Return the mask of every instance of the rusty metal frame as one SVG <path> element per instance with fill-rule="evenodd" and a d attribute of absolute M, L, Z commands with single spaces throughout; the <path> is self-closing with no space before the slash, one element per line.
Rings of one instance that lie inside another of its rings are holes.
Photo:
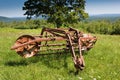
<path fill-rule="evenodd" d="M 32 44 L 30 43 L 35 43 L 35 46 L 34 47 L 38 46 L 37 47 L 37 51 L 31 52 L 35 54 L 31 54 L 33 55 L 29 57 L 32 57 L 33 56 L 39 51 L 41 51 L 41 47 L 57 46 L 66 46 L 66 48 L 59 48 L 49 49 L 52 50 L 62 50 L 60 49 L 64 50 L 65 49 L 70 50 L 74 64 L 76 69 L 79 70 L 80 68 L 80 70 L 84 69 L 85 64 L 83 56 L 83 51 L 88 49 L 88 50 L 92 48 L 95 43 L 97 39 L 96 37 L 89 35 L 87 37 L 83 35 L 83 33 L 75 29 L 71 28 L 65 29 L 58 28 L 54 29 L 52 28 L 45 28 L 47 27 L 43 28 L 39 36 L 31 36 L 35 39 L 24 43 L 22 43 L 19 45 L 15 45 L 11 47 L 12 50 L 16 50 L 17 53 L 17 49 L 23 47 L 23 48 L 27 45 Z M 62 41 L 60 40 L 65 41 L 67 42 L 64 44 L 47 44 L 49 40 L 50 41 Z M 78 49 L 79 53 L 79 54 L 78 56 L 75 52 L 76 47 Z M 45 45 L 41 44 L 44 40 L 45 44 L 43 44 Z M 24 56 L 24 54 L 22 54 L 22 50 L 21 52 L 22 56 Z M 85 48 L 85 49 L 83 48 L 84 46 Z M 19 50 L 18 52 L 20 52 Z M 38 49 L 39 47 L 39 50 Z"/>

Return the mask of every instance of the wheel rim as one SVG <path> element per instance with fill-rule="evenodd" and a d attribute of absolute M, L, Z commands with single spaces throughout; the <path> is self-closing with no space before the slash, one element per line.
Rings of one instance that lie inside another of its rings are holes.
<path fill-rule="evenodd" d="M 34 43 L 31 43 L 27 45 L 20 47 L 14 50 L 19 54 L 19 55 L 25 58 L 28 58 L 34 56 L 36 54 L 37 54 L 39 47 L 38 48 L 38 43 L 36 42 L 32 42 Z M 29 35 L 25 35 L 21 36 L 16 40 L 15 45 L 16 46 L 20 45 L 27 42 L 34 40 L 35 38 Z"/>

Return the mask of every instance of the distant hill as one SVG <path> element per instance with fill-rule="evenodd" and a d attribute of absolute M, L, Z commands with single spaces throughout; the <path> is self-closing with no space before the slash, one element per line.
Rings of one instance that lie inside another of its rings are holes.
<path fill-rule="evenodd" d="M 0 17 L 0 21 L 6 22 L 19 21 L 23 21 L 27 18 L 23 17 L 16 17 L 12 18 L 1 16 Z"/>
<path fill-rule="evenodd" d="M 103 19 L 112 21 L 116 21 L 116 20 L 120 19 L 120 14 L 101 14 L 99 15 L 90 15 L 90 17 L 86 20 L 88 21 L 99 20 L 103 20 Z M 6 22 L 19 21 L 25 21 L 27 19 L 24 17 L 16 17 L 12 18 L 0 16 L 0 21 Z M 44 19 L 40 16 L 39 18 L 42 19 Z M 33 19 L 35 19 L 34 17 Z M 37 18 L 37 19 L 38 19 L 38 18 Z"/>
<path fill-rule="evenodd" d="M 13 18 L 8 17 L 0 16 L 0 21 L 5 22 L 6 22 L 19 21 L 25 21 L 26 19 L 26 17 L 11 17 Z M 41 16 L 37 18 L 35 17 L 31 18 L 34 20 L 35 19 L 45 19 L 41 17 L 43 16 Z"/>
<path fill-rule="evenodd" d="M 99 15 L 89 15 L 91 16 L 87 19 L 88 21 L 95 20 L 104 20 L 102 19 L 106 20 L 115 21 L 119 19 L 120 19 L 120 14 L 101 14 Z"/>
<path fill-rule="evenodd" d="M 7 17 L 0 16 L 0 21 L 10 21 L 11 19 Z"/>

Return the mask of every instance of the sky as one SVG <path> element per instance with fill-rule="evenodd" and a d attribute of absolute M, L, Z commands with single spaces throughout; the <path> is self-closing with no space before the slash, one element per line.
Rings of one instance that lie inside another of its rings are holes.
<path fill-rule="evenodd" d="M 86 0 L 86 7 L 85 11 L 90 15 L 91 13 L 91 15 L 100 14 L 120 14 L 120 0 Z"/>
<path fill-rule="evenodd" d="M 120 0 L 86 0 L 85 11 L 90 15 L 107 14 L 120 14 Z M 23 14 L 26 12 L 22 10 L 22 8 L 24 4 L 24 2 L 27 0 L 0 0 L 0 16 L 13 17 L 25 17 Z"/>

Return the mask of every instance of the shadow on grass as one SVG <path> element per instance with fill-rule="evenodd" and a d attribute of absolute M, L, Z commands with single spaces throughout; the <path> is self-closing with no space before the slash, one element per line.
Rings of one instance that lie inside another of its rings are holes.
<path fill-rule="evenodd" d="M 21 66 L 29 66 L 29 64 L 33 64 L 34 66 L 34 62 L 38 67 L 38 64 L 40 68 L 41 65 L 44 65 L 48 67 L 49 68 L 58 69 L 58 70 L 62 68 L 67 71 L 69 75 L 75 75 L 79 74 L 75 72 L 74 65 L 72 69 L 71 70 L 69 64 L 74 62 L 72 60 L 71 53 L 70 52 L 62 51 L 64 52 L 49 53 L 49 52 L 46 54 L 41 53 L 43 54 L 39 54 L 31 58 L 23 59 L 25 58 L 17 60 L 15 61 L 16 60 L 6 62 L 5 65 L 8 66 L 14 66 L 12 67 Z"/>
<path fill-rule="evenodd" d="M 68 68 L 68 64 L 67 59 L 70 55 L 69 52 L 64 51 L 64 52 L 50 53 L 46 54 L 42 54 L 36 55 L 36 58 L 39 59 L 37 60 L 41 62 L 46 66 L 50 68 L 59 69 L 62 67 L 67 68 Z M 34 62 L 35 62 L 35 61 L 34 60 Z"/>
<path fill-rule="evenodd" d="M 71 56 L 69 52 L 64 51 L 64 52 L 49 53 L 47 54 L 39 54 L 34 57 L 25 59 L 15 60 L 17 61 L 14 60 L 6 62 L 5 63 L 6 66 L 26 66 L 30 64 L 37 63 L 41 65 L 44 65 L 50 68 L 59 69 L 62 67 L 67 68 L 68 66 L 67 58 L 70 56 Z"/>
<path fill-rule="evenodd" d="M 19 60 L 21 61 L 9 61 L 4 64 L 7 66 L 25 66 L 29 64 L 24 60 Z"/>

